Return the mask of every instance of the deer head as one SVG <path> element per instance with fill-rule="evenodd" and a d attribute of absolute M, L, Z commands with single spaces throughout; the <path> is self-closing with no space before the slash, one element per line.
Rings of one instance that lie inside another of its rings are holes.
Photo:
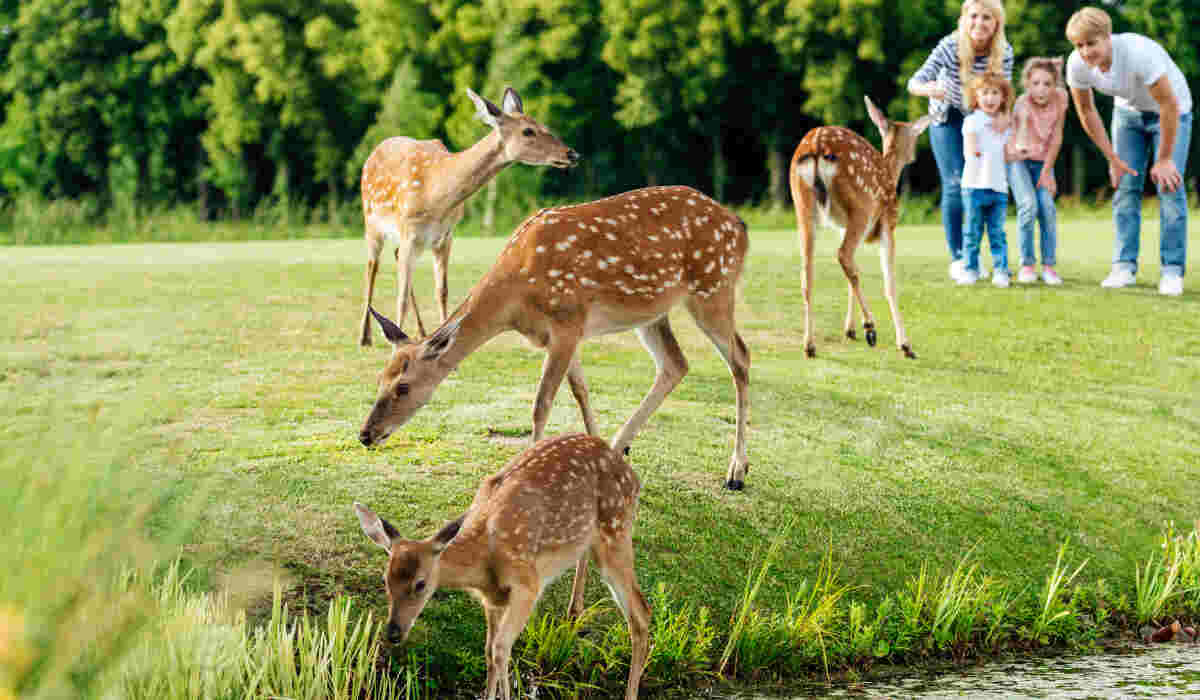
<path fill-rule="evenodd" d="M 475 105 L 477 118 L 494 129 L 501 141 L 507 160 L 521 162 L 532 165 L 547 165 L 559 168 L 567 168 L 576 164 L 581 157 L 578 153 L 566 145 L 545 126 L 524 113 L 521 99 L 512 88 L 507 87 L 502 100 L 503 109 L 467 88 L 468 95 Z"/>
<path fill-rule="evenodd" d="M 450 522 L 436 534 L 426 540 L 406 540 L 400 537 L 394 527 L 367 507 L 355 502 L 354 508 L 362 528 L 367 537 L 386 550 L 390 556 L 383 576 L 389 601 L 389 609 L 386 635 L 389 642 L 398 643 L 405 641 L 414 623 L 438 587 L 439 558 L 460 530 L 463 518 Z"/>
<path fill-rule="evenodd" d="M 393 432 L 408 421 L 416 412 L 428 402 L 437 387 L 451 371 L 451 367 L 439 361 L 452 345 L 457 336 L 459 325 L 458 321 L 450 321 L 421 342 L 412 341 L 396 324 L 373 309 L 369 309 L 380 325 L 388 342 L 394 346 L 393 354 L 379 377 L 377 398 L 359 434 L 360 442 L 365 446 L 381 443 Z"/>
<path fill-rule="evenodd" d="M 916 156 L 916 145 L 920 136 L 929 125 L 931 120 L 930 115 L 925 115 L 913 122 L 895 122 L 888 119 L 873 103 L 869 97 L 864 96 L 869 116 L 882 135 L 882 151 L 885 157 L 894 154 L 896 173 L 914 161 Z"/>

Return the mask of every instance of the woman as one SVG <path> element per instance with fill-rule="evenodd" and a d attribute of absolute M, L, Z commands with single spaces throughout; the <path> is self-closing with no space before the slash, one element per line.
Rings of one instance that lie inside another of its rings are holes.
<path fill-rule="evenodd" d="M 1184 180 L 1192 126 L 1192 98 L 1186 78 L 1162 46 L 1148 37 L 1131 33 L 1112 34 L 1111 16 L 1099 8 L 1089 7 L 1077 11 L 1067 23 L 1066 36 L 1075 48 L 1067 62 L 1067 81 L 1082 127 L 1108 160 L 1111 185 L 1117 190 L 1113 202 L 1115 237 L 1111 274 L 1100 284 L 1107 289 L 1134 285 L 1140 245 L 1141 205 L 1146 166 L 1160 196 L 1160 294 L 1179 297 L 1183 292 L 1187 237 L 1187 202 Z M 1114 97 L 1110 142 L 1093 99 L 1093 90 Z"/>
<path fill-rule="evenodd" d="M 1005 14 L 1001 0 L 967 0 L 962 6 L 957 30 L 940 41 L 921 67 L 908 82 L 907 88 L 912 95 L 930 98 L 929 112 L 933 119 L 930 136 L 941 182 L 942 219 L 951 258 L 950 275 L 956 282 L 963 275 L 963 224 L 964 208 L 961 189 L 961 178 L 964 165 L 962 124 L 966 112 L 962 87 L 972 75 L 988 72 L 998 73 L 1011 81 L 1013 65 L 1013 50 L 1005 36 Z M 1008 128 L 1008 118 L 995 121 L 993 127 L 999 132 Z"/>

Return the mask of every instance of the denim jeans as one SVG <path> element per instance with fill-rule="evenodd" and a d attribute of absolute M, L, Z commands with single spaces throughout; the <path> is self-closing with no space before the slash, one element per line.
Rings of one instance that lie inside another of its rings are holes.
<path fill-rule="evenodd" d="M 964 201 L 966 213 L 966 230 L 964 234 L 963 247 L 966 269 L 978 273 L 980 244 L 986 227 L 994 270 L 1008 273 L 1007 248 L 1004 227 L 1008 198 L 1007 193 L 989 189 L 967 188 L 964 192 Z"/>
<path fill-rule="evenodd" d="M 941 212 L 943 226 L 950 255 L 952 260 L 960 260 L 963 256 L 963 228 L 964 206 L 961 181 L 964 165 L 963 140 L 962 128 L 963 124 L 963 115 L 958 109 L 950 107 L 946 123 L 934 124 L 930 127 L 930 139 L 938 170 L 941 184 Z"/>
<path fill-rule="evenodd" d="M 1056 208 L 1053 195 L 1045 187 L 1035 187 L 1045 163 L 1039 160 L 1020 160 L 1007 163 L 1008 180 L 1017 209 L 1017 221 L 1020 246 L 1020 265 L 1033 267 L 1037 262 L 1034 243 L 1035 227 L 1040 224 L 1041 233 L 1040 248 L 1042 266 L 1056 266 L 1057 231 Z"/>
<path fill-rule="evenodd" d="M 1158 114 L 1114 107 L 1111 127 L 1113 144 L 1118 156 L 1139 174 L 1122 176 L 1113 201 L 1115 232 L 1113 266 L 1126 268 L 1136 274 L 1140 243 L 1141 203 L 1146 177 L 1159 148 L 1160 127 Z M 1163 275 L 1183 275 L 1185 270 L 1187 235 L 1187 204 L 1185 187 L 1181 186 L 1173 192 L 1158 191 L 1160 202 L 1160 260 Z M 1190 112 L 1181 116 L 1176 136 L 1172 159 L 1181 175 L 1185 173 L 1191 133 L 1192 116 Z"/>

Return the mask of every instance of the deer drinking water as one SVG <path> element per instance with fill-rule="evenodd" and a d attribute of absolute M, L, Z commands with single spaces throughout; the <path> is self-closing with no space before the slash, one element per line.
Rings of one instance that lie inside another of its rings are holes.
<path fill-rule="evenodd" d="M 391 137 L 378 145 L 362 167 L 361 185 L 367 255 L 365 298 L 360 345 L 371 345 L 371 304 L 380 255 L 386 242 L 394 243 L 398 276 L 397 324 L 403 325 L 410 299 L 420 330 L 424 334 L 411 285 L 414 262 L 428 246 L 433 251 L 436 292 L 443 322 L 447 317 L 447 269 L 454 227 L 464 216 L 464 201 L 513 161 L 564 168 L 577 164 L 580 157 L 539 122 L 524 114 L 521 99 L 511 87 L 504 92 L 502 109 L 467 88 L 467 93 L 476 106 L 476 116 L 493 130 L 465 152 L 451 153 L 439 139 L 420 141 L 405 137 Z"/>
<path fill-rule="evenodd" d="M 428 601 L 439 587 L 467 590 L 483 607 L 486 620 L 487 699 L 511 697 L 509 672 L 510 652 L 546 586 L 573 564 L 577 564 L 574 593 L 581 598 L 589 552 L 628 623 L 632 649 L 626 700 L 635 700 L 647 658 L 650 609 L 636 582 L 632 535 L 641 483 L 629 465 L 601 439 L 584 435 L 568 435 L 537 443 L 512 460 L 505 468 L 482 482 L 467 513 L 426 540 L 403 540 L 392 525 L 361 504 L 353 504 L 362 528 L 368 537 L 390 553 L 384 577 L 389 601 L 387 636 L 393 642 L 403 641 Z"/>
<path fill-rule="evenodd" d="M 732 490 L 742 489 L 747 468 L 746 437 L 750 354 L 734 325 L 735 288 L 748 248 L 747 228 L 740 218 L 702 193 L 685 186 L 644 188 L 583 204 L 542 210 L 525 221 L 515 232 L 489 272 L 475 285 L 462 305 L 430 337 L 413 342 L 397 326 L 373 310 L 394 351 L 380 378 L 376 401 L 360 432 L 360 441 L 368 446 L 382 441 L 429 401 L 435 389 L 463 359 L 499 333 L 514 329 L 547 353 L 533 408 L 533 442 L 541 439 L 555 393 L 566 376 L 589 434 L 598 434 L 577 349 L 583 339 L 633 329 L 654 359 L 657 370 L 652 388 L 613 440 L 613 449 L 623 452 L 653 412 L 686 374 L 688 365 L 669 324 L 668 313 L 681 304 L 722 355 L 735 384 L 737 420 L 734 449 L 724 485 Z"/>
<path fill-rule="evenodd" d="M 849 284 L 848 307 L 844 328 L 846 337 L 856 338 L 854 318 L 856 300 L 862 311 L 867 342 L 873 347 L 876 343 L 875 320 L 867 306 L 859 285 L 859 276 L 854 256 L 862 241 L 879 242 L 886 297 L 895 327 L 897 345 L 908 358 L 916 357 L 905 332 L 897 301 L 895 282 L 895 234 L 898 218 L 897 186 L 902 168 L 915 159 L 917 139 L 929 124 L 930 118 L 925 116 L 912 123 L 891 122 L 868 98 L 864 97 L 870 117 L 881 133 L 883 140 L 883 154 L 857 134 L 842 127 L 819 127 L 808 132 L 797 147 L 792 160 L 790 182 L 805 262 L 804 283 L 805 322 L 804 343 L 807 356 L 815 357 L 811 305 L 814 239 L 817 212 L 826 226 L 845 228 L 837 257 Z"/>

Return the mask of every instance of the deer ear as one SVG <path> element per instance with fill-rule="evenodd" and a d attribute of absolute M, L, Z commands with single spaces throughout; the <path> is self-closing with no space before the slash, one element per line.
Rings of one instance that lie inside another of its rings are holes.
<path fill-rule="evenodd" d="M 424 342 L 424 348 L 421 356 L 421 360 L 434 360 L 441 356 L 453 343 L 459 330 L 461 322 L 461 318 L 448 323 L 437 330 Z"/>
<path fill-rule="evenodd" d="M 869 97 L 864 96 L 864 100 L 866 104 L 869 116 L 872 121 L 884 136 L 888 133 L 889 125 L 889 121 L 885 115 L 876 107 Z"/>
<path fill-rule="evenodd" d="M 520 97 L 512 87 L 506 87 L 502 100 L 503 111 L 508 114 L 523 114 L 523 104 Z"/>
<path fill-rule="evenodd" d="M 380 325 L 385 337 L 392 345 L 397 346 L 403 344 L 407 344 L 411 342 L 408 336 L 393 322 L 369 306 L 369 311 L 375 318 Z"/>
<path fill-rule="evenodd" d="M 364 532 L 370 539 L 390 553 L 392 539 L 399 535 L 394 527 L 374 513 L 371 509 L 355 501 L 354 509 Z"/>
<path fill-rule="evenodd" d="M 466 513 L 455 520 L 448 523 L 433 537 L 433 551 L 435 555 L 440 555 L 451 543 L 458 534 L 465 519 Z"/>
<path fill-rule="evenodd" d="M 499 128 L 499 121 L 503 114 L 499 107 L 477 94 L 468 87 L 466 91 L 476 108 L 476 116 L 479 120 L 493 128 Z"/>

